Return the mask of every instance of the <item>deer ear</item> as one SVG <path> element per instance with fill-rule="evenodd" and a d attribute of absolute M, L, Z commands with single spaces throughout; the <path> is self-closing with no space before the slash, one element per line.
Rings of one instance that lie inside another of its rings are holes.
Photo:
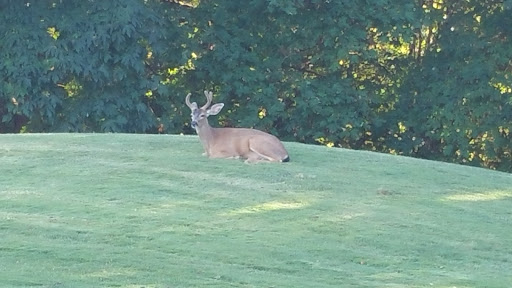
<path fill-rule="evenodd" d="M 211 115 L 217 115 L 222 109 L 224 105 L 224 103 L 219 103 L 212 105 L 207 111 L 208 116 Z"/>

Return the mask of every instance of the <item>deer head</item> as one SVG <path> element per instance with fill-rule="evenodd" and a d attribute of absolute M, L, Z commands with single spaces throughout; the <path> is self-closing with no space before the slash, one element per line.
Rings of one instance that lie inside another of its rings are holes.
<path fill-rule="evenodd" d="M 210 107 L 212 102 L 213 94 L 211 91 L 204 91 L 204 95 L 206 96 L 207 100 L 206 104 L 199 108 L 196 102 L 190 102 L 191 92 L 186 97 L 186 104 L 191 110 L 191 126 L 196 129 L 196 132 L 203 127 L 208 127 L 209 125 L 207 119 L 208 116 L 213 115 L 217 115 L 222 109 L 224 105 L 223 103 L 217 103 Z"/>

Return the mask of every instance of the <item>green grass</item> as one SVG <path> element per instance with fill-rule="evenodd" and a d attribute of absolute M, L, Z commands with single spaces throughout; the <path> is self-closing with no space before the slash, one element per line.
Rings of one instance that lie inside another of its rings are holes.
<path fill-rule="evenodd" d="M 96 134 L 0 135 L 0 287 L 510 287 L 512 280 L 512 175 L 481 169 L 368 152 L 284 143 L 291 155 L 291 163 L 246 165 L 240 160 L 205 159 L 198 138 L 194 136 Z"/>

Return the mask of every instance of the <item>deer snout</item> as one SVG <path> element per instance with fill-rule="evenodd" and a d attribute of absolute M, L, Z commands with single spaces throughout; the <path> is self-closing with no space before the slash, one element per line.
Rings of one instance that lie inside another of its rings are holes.
<path fill-rule="evenodd" d="M 193 120 L 191 123 L 191 127 L 194 128 L 196 128 L 198 124 L 197 121 Z"/>

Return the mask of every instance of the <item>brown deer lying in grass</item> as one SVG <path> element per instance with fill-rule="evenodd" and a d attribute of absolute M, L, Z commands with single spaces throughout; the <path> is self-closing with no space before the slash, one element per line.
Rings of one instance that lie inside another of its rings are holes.
<path fill-rule="evenodd" d="M 246 159 L 246 163 L 263 161 L 280 162 L 287 162 L 290 160 L 288 153 L 279 139 L 272 135 L 256 129 L 238 128 L 214 128 L 209 125 L 207 117 L 211 115 L 216 115 L 220 112 L 224 105 L 223 103 L 218 103 L 211 106 L 213 96 L 211 91 L 204 91 L 207 101 L 207 103 L 199 109 L 196 102 L 190 102 L 190 92 L 186 97 L 186 104 L 191 110 L 191 125 L 196 131 L 204 148 L 206 155 L 210 158 L 241 158 Z"/>

